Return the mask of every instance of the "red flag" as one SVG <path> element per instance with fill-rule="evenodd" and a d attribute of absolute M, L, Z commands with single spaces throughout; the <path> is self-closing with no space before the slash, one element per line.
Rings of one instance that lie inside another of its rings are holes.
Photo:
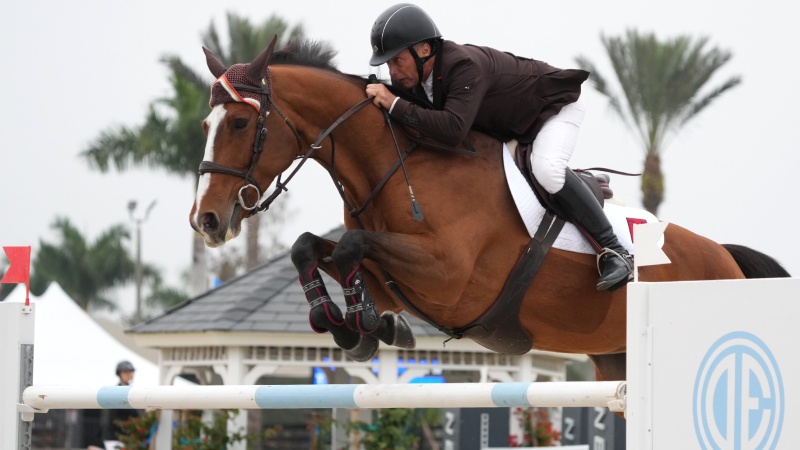
<path fill-rule="evenodd" d="M 30 256 L 31 246 L 8 247 L 4 246 L 3 248 L 9 260 L 9 266 L 0 283 L 24 283 L 26 286 L 26 305 L 29 305 L 29 290 L 30 268 Z"/>

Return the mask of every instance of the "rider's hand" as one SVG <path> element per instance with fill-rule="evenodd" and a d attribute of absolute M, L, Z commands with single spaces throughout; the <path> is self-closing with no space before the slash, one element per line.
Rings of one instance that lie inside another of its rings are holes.
<path fill-rule="evenodd" d="M 368 84 L 366 88 L 366 95 L 369 97 L 373 97 L 373 103 L 377 106 L 382 107 L 388 111 L 396 97 L 382 84 Z"/>

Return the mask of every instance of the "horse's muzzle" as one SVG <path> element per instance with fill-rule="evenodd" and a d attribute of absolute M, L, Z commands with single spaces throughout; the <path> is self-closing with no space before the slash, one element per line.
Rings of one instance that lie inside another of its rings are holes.
<path fill-rule="evenodd" d="M 208 247 L 215 248 L 224 244 L 238 235 L 241 229 L 241 223 L 242 209 L 237 203 L 232 210 L 231 217 L 224 221 L 220 219 L 219 215 L 214 211 L 207 211 L 201 214 L 197 215 L 195 219 L 191 221 L 191 227 L 200 233 Z"/>

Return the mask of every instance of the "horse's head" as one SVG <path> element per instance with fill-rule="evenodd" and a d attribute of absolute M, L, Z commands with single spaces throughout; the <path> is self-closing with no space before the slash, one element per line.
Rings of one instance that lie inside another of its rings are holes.
<path fill-rule="evenodd" d="M 280 173 L 290 166 L 299 151 L 300 139 L 295 129 L 285 123 L 272 99 L 269 64 L 276 41 L 276 37 L 265 50 L 249 64 L 235 64 L 227 69 L 208 49 L 204 49 L 209 69 L 217 79 L 211 87 L 210 113 L 202 123 L 207 137 L 204 159 L 200 166 L 200 177 L 195 201 L 190 214 L 190 225 L 202 235 L 208 246 L 216 247 L 237 236 L 241 229 L 241 221 L 256 209 L 265 190 Z M 275 109 L 279 114 L 270 114 Z"/>

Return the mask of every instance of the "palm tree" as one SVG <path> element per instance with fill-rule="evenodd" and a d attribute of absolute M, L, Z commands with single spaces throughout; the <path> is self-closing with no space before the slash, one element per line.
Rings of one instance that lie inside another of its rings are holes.
<path fill-rule="evenodd" d="M 661 156 L 666 146 L 666 140 L 726 91 L 740 84 L 741 78 L 735 75 L 713 88 L 700 92 L 713 75 L 732 57 L 731 53 L 714 47 L 707 49 L 708 37 L 693 39 L 686 35 L 660 42 L 653 33 L 640 34 L 635 30 L 629 30 L 624 37 L 600 37 L 603 43 L 624 96 L 614 92 L 589 59 L 582 56 L 576 58 L 577 65 L 590 72 L 590 79 L 594 88 L 608 98 L 611 107 L 641 140 L 645 151 L 645 159 L 641 187 L 643 195 L 643 206 L 655 215 L 664 198 L 664 178 L 661 167 Z"/>
<path fill-rule="evenodd" d="M 81 154 L 91 166 L 105 172 L 112 165 L 118 170 L 125 170 L 129 164 L 164 169 L 168 172 L 184 177 L 191 176 L 193 187 L 197 185 L 197 169 L 202 158 L 205 139 L 200 123 L 208 113 L 208 94 L 211 81 L 210 76 L 197 74 L 176 55 L 166 55 L 161 60 L 170 70 L 170 81 L 173 92 L 171 97 L 157 100 L 151 104 L 144 125 L 137 127 L 120 126 L 105 131 Z M 275 34 L 279 36 L 279 45 L 284 45 L 289 39 L 300 39 L 305 33 L 300 25 L 290 28 L 285 21 L 273 15 L 259 26 L 253 26 L 248 19 L 228 12 L 227 21 L 230 42 L 227 50 L 222 44 L 213 21 L 201 36 L 203 45 L 209 48 L 226 65 L 252 61 Z M 197 295 L 206 289 L 205 247 L 199 235 L 195 234 L 193 250 L 190 295 Z M 250 218 L 247 226 L 248 258 L 250 268 L 261 260 L 258 255 L 258 215 Z"/>
<path fill-rule="evenodd" d="M 114 310 L 118 307 L 113 300 L 106 295 L 111 289 L 123 286 L 133 280 L 135 264 L 123 242 L 130 237 L 127 228 L 122 225 L 113 226 L 104 232 L 93 242 L 88 242 L 67 218 L 56 218 L 51 227 L 60 234 L 60 243 L 54 244 L 40 241 L 38 251 L 32 263 L 31 293 L 38 296 L 44 292 L 52 281 L 58 282 L 63 289 L 84 311 L 102 309 Z M 161 279 L 152 267 L 145 265 L 143 272 L 147 279 L 156 282 Z"/>

